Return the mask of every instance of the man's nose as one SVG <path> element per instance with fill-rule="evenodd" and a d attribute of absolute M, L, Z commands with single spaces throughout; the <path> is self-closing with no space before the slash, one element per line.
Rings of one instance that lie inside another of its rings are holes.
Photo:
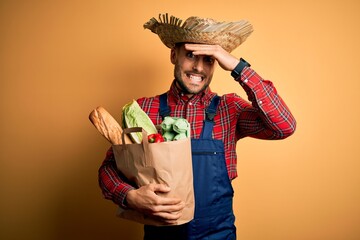
<path fill-rule="evenodd" d="M 199 71 L 197 72 L 201 72 L 203 71 L 204 61 L 203 63 L 203 58 L 198 56 L 197 56 L 193 66 L 193 69 Z"/>

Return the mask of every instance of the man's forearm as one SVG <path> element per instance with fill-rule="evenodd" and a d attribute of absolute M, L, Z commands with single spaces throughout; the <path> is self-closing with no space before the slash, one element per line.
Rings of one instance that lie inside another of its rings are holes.
<path fill-rule="evenodd" d="M 106 155 L 106 157 L 103 162 L 99 170 L 98 174 L 99 185 L 105 198 L 111 200 L 118 205 L 125 208 L 125 200 L 127 193 L 131 190 L 136 189 L 125 181 L 125 177 L 117 170 L 115 161 L 113 153 L 111 147 Z"/>
<path fill-rule="evenodd" d="M 265 80 L 252 69 L 246 66 L 243 71 L 240 78 L 236 79 L 245 90 L 252 105 L 256 109 L 259 116 L 264 124 L 264 132 L 259 132 L 259 134 L 254 136 L 254 137 L 270 139 L 283 139 L 293 134 L 296 128 L 296 121 L 289 109 L 283 100 L 278 94 L 276 89 L 271 81 Z"/>

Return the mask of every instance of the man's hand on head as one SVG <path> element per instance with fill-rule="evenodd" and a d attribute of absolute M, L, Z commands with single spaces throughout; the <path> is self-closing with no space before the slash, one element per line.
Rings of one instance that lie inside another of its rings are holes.
<path fill-rule="evenodd" d="M 239 62 L 239 59 L 232 55 L 221 47 L 221 46 L 217 45 L 195 44 L 187 43 L 184 45 L 186 50 L 191 51 L 192 51 L 194 55 L 205 55 L 210 56 L 217 60 L 217 61 L 221 68 L 222 68 L 227 71 L 231 71 L 236 67 Z"/>

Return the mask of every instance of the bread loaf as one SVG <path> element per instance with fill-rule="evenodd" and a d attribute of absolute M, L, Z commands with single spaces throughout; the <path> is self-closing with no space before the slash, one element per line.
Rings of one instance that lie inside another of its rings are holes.
<path fill-rule="evenodd" d="M 92 123 L 97 129 L 111 144 L 115 145 L 122 144 L 122 134 L 123 130 L 119 124 L 103 107 L 99 106 L 90 113 L 89 118 Z M 125 134 L 124 136 L 124 140 L 126 144 L 132 143 L 132 142 L 129 137 Z"/>

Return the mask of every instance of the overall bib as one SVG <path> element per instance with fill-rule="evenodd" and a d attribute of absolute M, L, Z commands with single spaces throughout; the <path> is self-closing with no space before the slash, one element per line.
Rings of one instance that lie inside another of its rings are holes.
<path fill-rule="evenodd" d="M 214 122 L 213 121 L 220 98 L 215 96 L 206 111 L 206 116 L 201 134 L 199 139 L 191 139 L 193 170 L 195 201 L 195 208 L 194 219 L 187 224 L 175 226 L 162 226 L 158 227 L 145 225 L 144 227 L 145 235 L 144 240 L 173 240 L 177 239 L 186 240 L 232 240 L 236 239 L 236 229 L 234 223 L 235 219 L 232 208 L 233 190 L 228 175 L 225 160 L 224 146 L 223 142 L 212 138 L 212 134 Z M 160 115 L 163 117 L 170 115 L 170 109 L 167 104 L 167 95 L 163 93 L 160 97 Z"/>

